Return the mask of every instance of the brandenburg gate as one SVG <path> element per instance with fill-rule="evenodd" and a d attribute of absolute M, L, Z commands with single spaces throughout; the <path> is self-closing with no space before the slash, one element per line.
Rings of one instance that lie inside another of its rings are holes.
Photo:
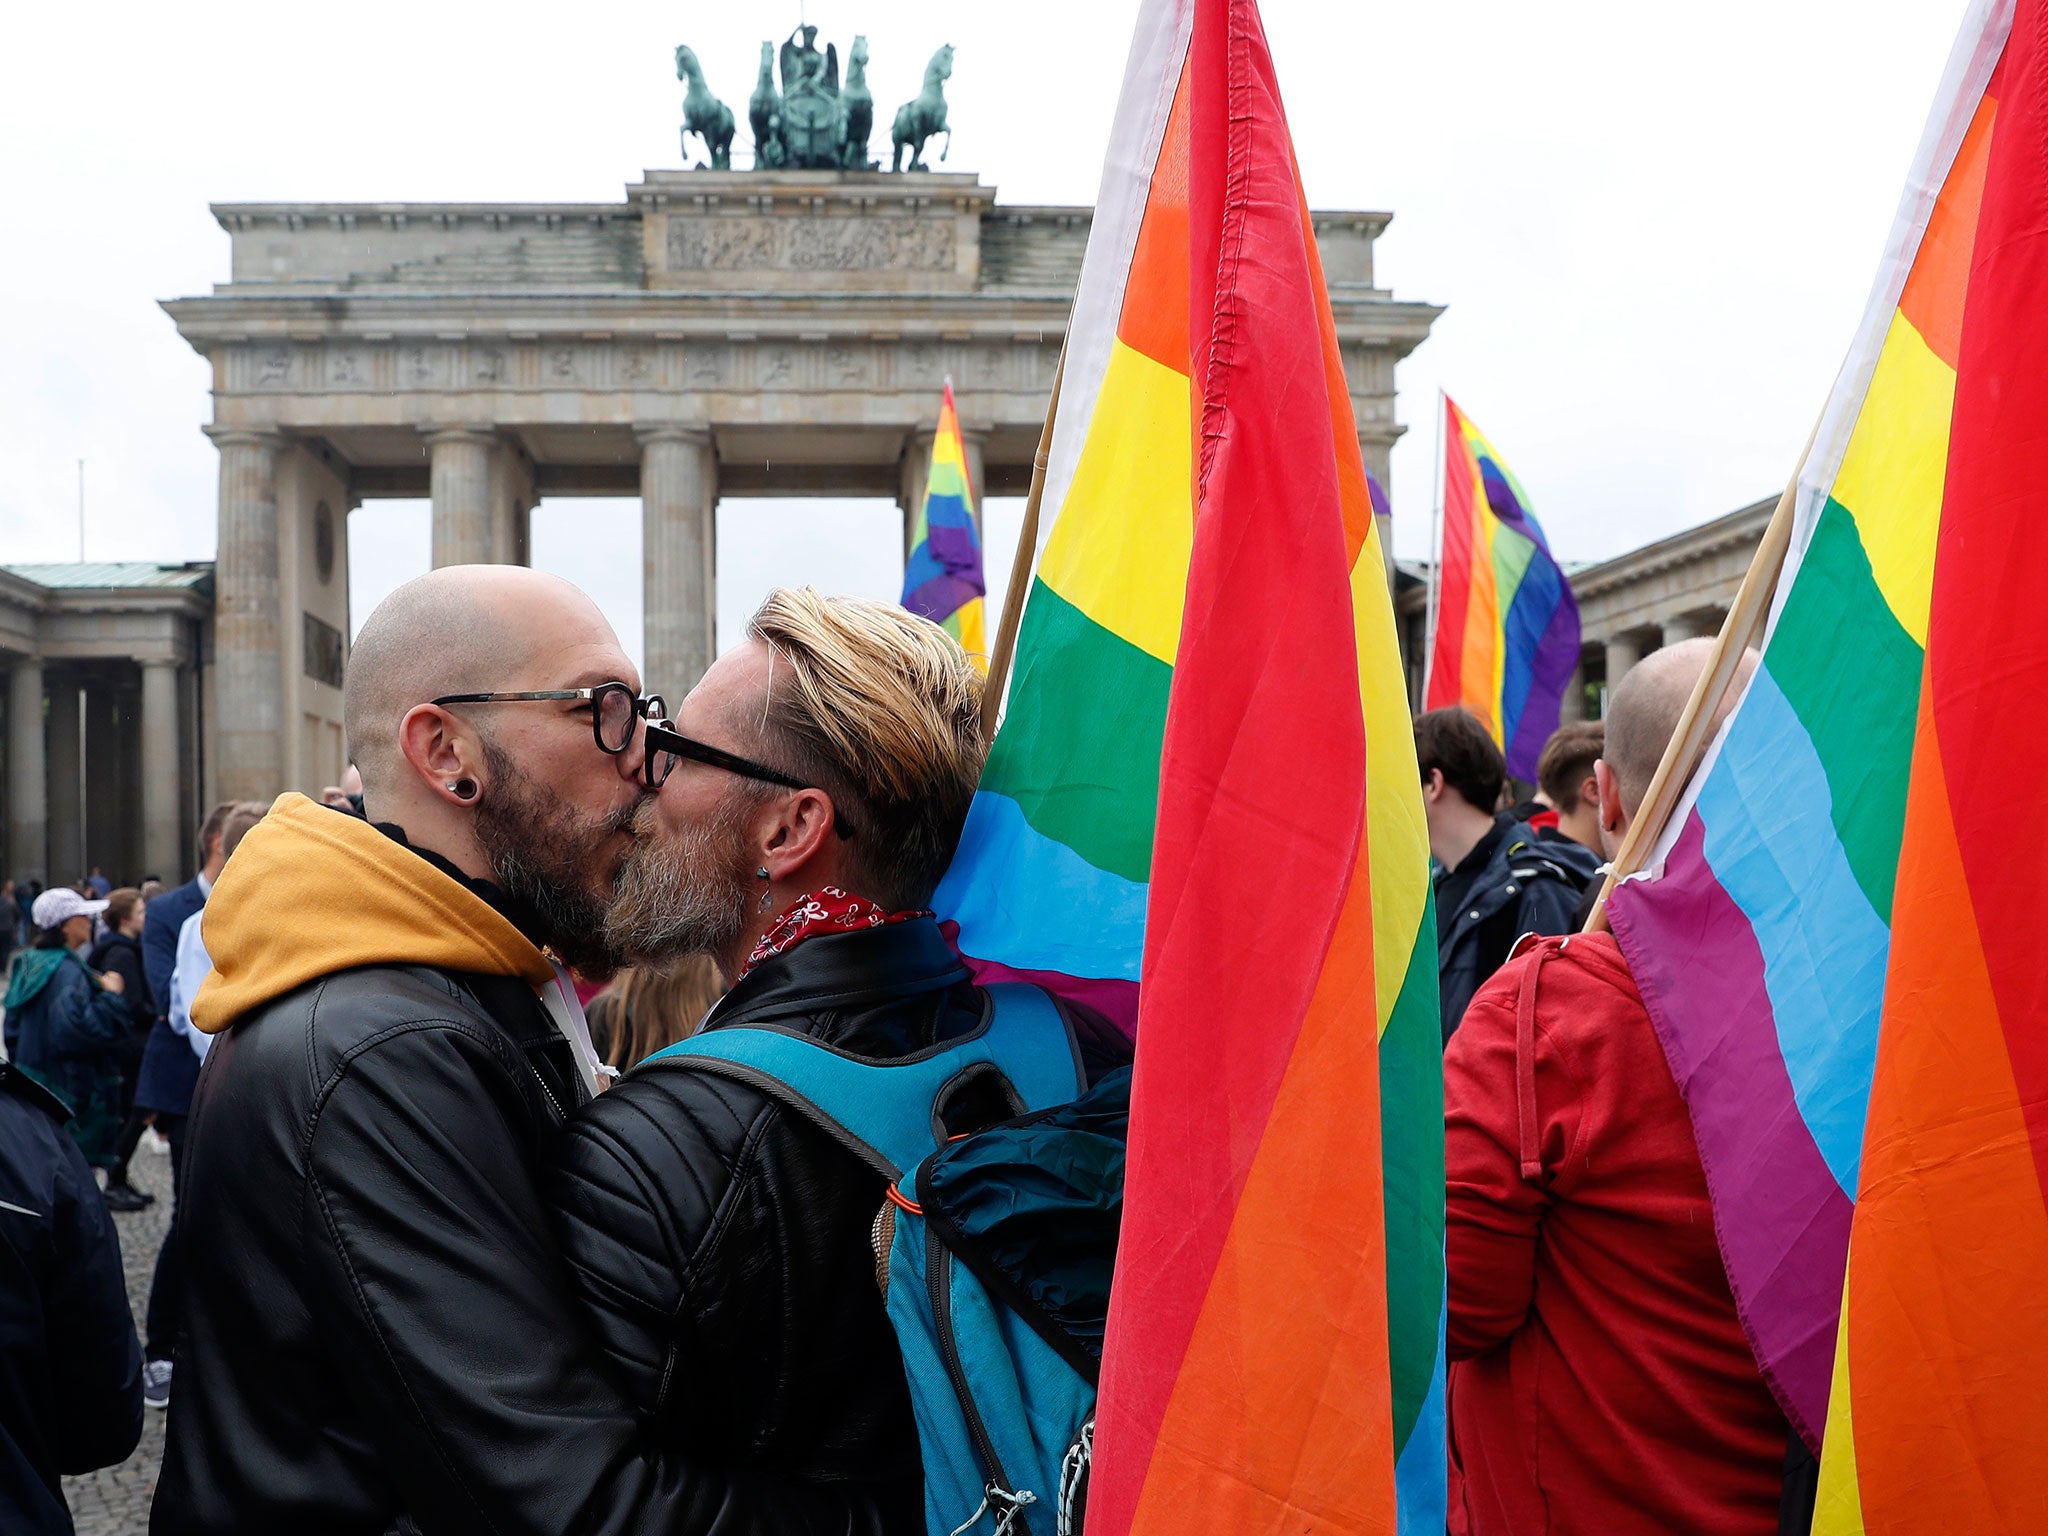
<path fill-rule="evenodd" d="M 256 797 L 333 782 L 344 764 L 339 689 L 348 651 L 347 511 L 369 497 L 431 498 L 433 564 L 526 561 L 528 515 L 541 497 L 635 495 L 642 499 L 646 686 L 679 697 L 714 655 L 715 509 L 722 497 L 889 496 L 908 508 L 923 486 L 942 380 L 953 379 L 974 483 L 984 495 L 1025 492 L 1091 222 L 1090 208 L 1004 205 L 973 175 L 823 170 L 649 171 L 615 204 L 235 204 L 212 210 L 232 238 L 231 277 L 209 294 L 165 303 L 181 334 L 213 367 L 212 437 L 220 453 L 213 763 L 220 796 Z M 1374 286 L 1373 245 L 1391 216 L 1368 211 L 1314 214 L 1364 458 L 1384 480 L 1396 436 L 1394 365 L 1426 336 L 1439 311 Z"/>

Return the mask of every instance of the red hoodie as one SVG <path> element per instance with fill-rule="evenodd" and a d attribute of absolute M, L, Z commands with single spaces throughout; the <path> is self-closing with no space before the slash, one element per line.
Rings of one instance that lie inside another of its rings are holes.
<path fill-rule="evenodd" d="M 1775 1533 L 1789 1427 L 1759 1375 L 1729 1292 L 1690 1122 L 1627 965 L 1609 934 L 1531 941 L 1479 991 L 1446 1050 L 1451 1530 L 1461 1536 Z"/>

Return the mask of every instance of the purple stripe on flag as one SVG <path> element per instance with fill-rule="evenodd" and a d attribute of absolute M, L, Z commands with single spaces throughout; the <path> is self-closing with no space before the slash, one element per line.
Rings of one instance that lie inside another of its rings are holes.
<path fill-rule="evenodd" d="M 1101 1013 L 1126 1035 L 1135 1038 L 1139 987 L 1135 982 L 1119 978 L 1082 977 L 1056 971 L 1021 969 L 995 961 L 978 958 L 959 950 L 959 924 L 945 919 L 940 928 L 972 973 L 975 983 L 984 986 L 1002 982 L 1023 982 L 1037 985 L 1067 1000 L 1074 1001 Z"/>
<path fill-rule="evenodd" d="M 980 576 L 979 548 L 972 527 L 931 526 L 928 530 L 926 544 L 932 556 L 938 563 L 954 573 L 975 578 Z"/>
<path fill-rule="evenodd" d="M 1705 858 L 1703 822 L 1692 812 L 1658 879 L 1631 880 L 1618 887 L 1608 906 L 1612 927 L 1638 984 L 1691 1117 L 1712 1204 L 1720 1247 L 1742 1321 L 1767 1383 L 1808 1445 L 1817 1446 L 1825 1423 L 1853 1205 L 1829 1169 L 1796 1105 L 1765 982 L 1763 956 L 1749 920 L 1717 880 Z M 1718 979 L 1710 991 L 1700 986 L 1702 976 Z"/>
<path fill-rule="evenodd" d="M 924 582 L 905 598 L 903 606 L 925 618 L 941 622 L 969 602 L 985 594 L 956 576 L 943 575 Z"/>

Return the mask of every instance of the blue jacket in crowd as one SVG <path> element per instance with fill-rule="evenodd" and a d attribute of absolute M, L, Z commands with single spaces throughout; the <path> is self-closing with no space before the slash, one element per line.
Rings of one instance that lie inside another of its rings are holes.
<path fill-rule="evenodd" d="M 149 989 L 158 1013 L 147 1040 L 134 1099 L 138 1108 L 165 1114 L 187 1115 L 201 1062 L 188 1041 L 171 1029 L 166 1019 L 180 933 L 186 920 L 206 905 L 207 893 L 196 878 L 153 899 L 147 905 L 141 943 Z"/>
<path fill-rule="evenodd" d="M 38 947 L 19 953 L 12 964 L 2 1007 L 5 1011 L 5 1043 L 10 1062 L 62 1096 L 73 1117 L 73 1135 L 90 1161 L 110 1163 L 123 1118 L 119 1100 L 121 1077 L 117 1054 L 129 1027 L 128 1007 L 122 997 L 105 989 L 75 951 Z"/>
<path fill-rule="evenodd" d="M 56 1097 L 8 1064 L 0 1063 L 0 1531 L 25 1536 L 70 1536 L 73 1526 L 58 1479 L 124 1461 L 139 1441 L 143 1416 L 141 1354 L 129 1309 L 116 1230 L 89 1168 L 64 1130 L 65 1108 Z"/>

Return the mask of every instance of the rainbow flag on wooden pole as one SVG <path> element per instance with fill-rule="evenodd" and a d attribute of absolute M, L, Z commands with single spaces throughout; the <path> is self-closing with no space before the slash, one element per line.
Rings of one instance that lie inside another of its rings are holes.
<path fill-rule="evenodd" d="M 1141 8 L 1067 346 L 1042 498 L 1052 515 L 1025 605 L 1005 714 L 938 909 L 983 977 L 1027 977 L 1103 1008 L 1137 1033 L 1137 1060 L 1122 1244 L 1106 1343 L 1089 1532 L 1440 1532 L 1444 1526 L 1442 1098 L 1433 921 L 1416 762 L 1373 507 L 1310 220 L 1253 0 L 1147 0 Z"/>
<path fill-rule="evenodd" d="M 944 627 L 984 672 L 988 669 L 983 561 L 975 516 L 975 490 L 969 479 L 963 441 L 949 378 L 945 388 L 925 492 L 912 516 L 910 552 L 906 560 L 902 605 Z"/>
<path fill-rule="evenodd" d="M 2048 415 L 2048 0 L 1977 0 L 1950 62 L 1867 311 L 1790 499 L 1790 542 L 1772 599 L 1761 664 L 1644 864 L 1610 893 L 1611 916 L 1693 1117 L 1730 1281 L 1768 1382 L 1823 1461 L 1816 1533 L 2048 1530 L 2041 1447 L 2048 1438 L 2048 991 L 2037 953 L 2048 915 L 2038 863 L 2048 832 L 2041 701 L 2048 696 L 2048 484 L 2040 472 Z"/>
<path fill-rule="evenodd" d="M 1529 499 L 1502 457 L 1448 396 L 1443 396 L 1439 555 L 1434 583 L 1425 709 L 1461 705 L 1475 715 L 1503 748 L 1509 774 L 1533 782 L 1542 746 L 1559 724 L 1561 702 L 1580 660 L 1581 628 L 1576 599 L 1530 507 Z"/>

